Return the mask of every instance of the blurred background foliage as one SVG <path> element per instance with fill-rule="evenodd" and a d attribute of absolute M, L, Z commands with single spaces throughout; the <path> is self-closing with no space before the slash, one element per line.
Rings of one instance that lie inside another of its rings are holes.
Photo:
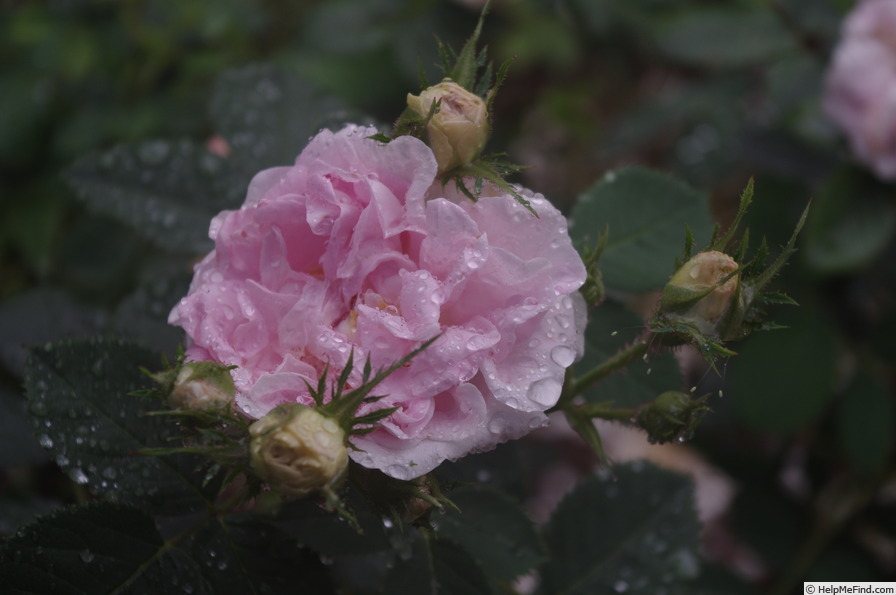
<path fill-rule="evenodd" d="M 754 175 L 758 194 L 748 221 L 753 242 L 766 235 L 773 250 L 784 243 L 810 197 L 813 209 L 796 257 L 777 283 L 801 304 L 771 314 L 788 329 L 756 335 L 736 346 L 739 356 L 720 366 L 721 377 L 683 356 L 686 385 L 707 393 L 725 389 L 690 446 L 738 487 L 732 505 L 704 531 L 705 558 L 717 565 L 721 592 L 758 592 L 797 580 L 896 580 L 896 467 L 893 463 L 896 258 L 896 192 L 851 161 L 844 140 L 819 108 L 825 69 L 849 0 L 496 0 L 482 36 L 496 62 L 514 57 L 509 77 L 498 98 L 490 150 L 508 152 L 513 160 L 530 166 L 518 179 L 569 212 L 576 197 L 612 168 L 638 163 L 674 175 L 709 195 L 712 215 L 724 225 L 733 218 L 741 188 Z M 204 250 L 186 243 L 137 232 L 108 208 L 79 201 L 63 177 L 78 157 L 126 142 L 184 138 L 201 146 L 228 126 L 278 126 L 324 105 L 342 121 L 363 119 L 386 126 L 402 111 L 407 91 L 417 92 L 421 69 L 432 82 L 439 78 L 433 33 L 457 49 L 476 23 L 478 3 L 425 0 L 201 0 L 178 3 L 155 0 L 116 1 L 5 2 L 0 10 L 0 361 L 0 499 L 0 529 L 7 534 L 35 514 L 85 497 L 47 458 L 29 433 L 20 392 L 25 345 L 101 332 L 129 335 L 170 350 L 180 336 L 164 324 L 166 313 L 190 280 L 188 263 Z M 275 68 L 302 82 L 305 102 L 276 113 L 258 109 L 222 114 L 208 98 L 240 86 L 242 77 Z M 597 316 L 608 325 L 593 332 L 631 331 L 633 311 L 647 313 L 650 298 L 609 287 L 611 300 Z M 262 167 L 290 161 L 316 129 L 303 119 L 294 146 L 265 147 L 263 138 L 246 139 Z M 239 203 L 249 170 L 236 175 L 214 210 Z"/>

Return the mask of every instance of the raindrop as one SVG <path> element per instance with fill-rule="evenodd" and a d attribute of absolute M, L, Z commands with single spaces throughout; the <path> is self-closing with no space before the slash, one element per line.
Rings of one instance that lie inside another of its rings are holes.
<path fill-rule="evenodd" d="M 553 348 L 550 354 L 552 360 L 558 365 L 564 368 L 568 367 L 574 362 L 576 355 L 576 351 L 566 345 L 560 345 Z"/>
<path fill-rule="evenodd" d="M 617 580 L 614 584 L 613 588 L 616 593 L 625 593 L 629 588 L 628 582 L 621 580 Z"/>
<path fill-rule="evenodd" d="M 53 448 L 54 442 L 49 435 L 42 435 L 39 439 L 40 445 L 45 448 Z"/>
<path fill-rule="evenodd" d="M 506 421 L 503 417 L 497 416 L 488 421 L 488 429 L 491 433 L 496 434 L 501 434 L 506 427 Z"/>
<path fill-rule="evenodd" d="M 543 406 L 550 406 L 556 403 L 561 391 L 562 387 L 561 383 L 553 378 L 549 377 L 537 381 L 530 385 L 527 395 L 529 399 Z M 552 357 L 554 355 L 552 350 Z"/>
<path fill-rule="evenodd" d="M 483 483 L 490 481 L 492 477 L 492 475 L 490 471 L 486 469 L 481 469 L 476 472 L 476 478 L 478 482 Z"/>
<path fill-rule="evenodd" d="M 95 556 L 89 549 L 85 549 L 80 552 L 80 556 L 81 560 L 85 563 L 89 563 L 94 560 Z"/>

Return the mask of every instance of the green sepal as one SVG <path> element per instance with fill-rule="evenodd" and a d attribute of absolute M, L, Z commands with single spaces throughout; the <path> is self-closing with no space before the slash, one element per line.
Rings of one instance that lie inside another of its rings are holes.
<path fill-rule="evenodd" d="M 611 462 L 603 446 L 601 437 L 597 429 L 594 424 L 592 417 L 577 409 L 569 409 L 564 412 L 570 425 L 591 448 L 598 458 L 602 465 L 609 466 Z"/>
<path fill-rule="evenodd" d="M 586 280 L 580 291 L 585 299 L 587 305 L 590 309 L 595 307 L 601 303 L 604 299 L 606 294 L 602 273 L 598 265 L 601 257 L 606 247 L 609 234 L 609 226 L 606 226 L 599 234 L 593 248 L 591 247 L 586 247 L 582 249 L 583 256 L 582 259 L 586 269 Z"/>
<path fill-rule="evenodd" d="M 682 442 L 691 438 L 694 432 L 706 414 L 711 411 L 707 404 L 709 394 L 696 398 L 688 394 L 677 391 L 668 391 L 661 394 L 639 412 L 635 420 L 638 426 L 645 430 L 648 435 L 648 441 L 652 443 L 662 443 L 675 441 Z"/>
<path fill-rule="evenodd" d="M 363 421 L 370 413 L 356 418 L 356 413 L 361 404 L 367 399 L 374 388 L 393 372 L 406 364 L 418 354 L 428 347 L 442 335 L 438 335 L 423 343 L 404 357 L 398 360 L 387 368 L 379 370 L 371 379 L 372 369 L 368 358 L 362 373 L 362 385 L 345 393 L 346 383 L 354 367 L 354 353 L 352 352 L 346 365 L 343 369 L 336 384 L 331 387 L 331 398 L 327 403 L 320 405 L 324 400 L 323 390 L 325 390 L 327 368 L 321 375 L 317 389 L 309 388 L 321 414 L 333 418 L 340 426 L 346 434 L 346 441 L 353 434 L 366 433 L 363 428 L 369 424 Z M 388 414 L 374 420 L 384 419 Z M 363 427 L 357 429 L 358 424 Z"/>

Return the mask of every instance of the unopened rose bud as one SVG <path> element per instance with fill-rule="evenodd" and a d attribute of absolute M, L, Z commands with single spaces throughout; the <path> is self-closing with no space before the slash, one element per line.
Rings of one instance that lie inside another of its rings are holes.
<path fill-rule="evenodd" d="M 440 101 L 437 111 L 429 122 L 427 129 L 430 146 L 436 158 L 439 168 L 439 173 L 444 173 L 459 167 L 469 165 L 481 152 L 486 142 L 488 133 L 488 121 L 486 104 L 480 97 L 448 79 L 423 91 L 417 96 L 408 93 L 407 104 L 412 110 L 422 117 L 428 117 L 433 104 Z"/>
<path fill-rule="evenodd" d="M 173 407 L 179 409 L 208 410 L 222 409 L 233 402 L 236 390 L 233 380 L 228 367 L 216 362 L 208 361 L 201 362 L 189 362 L 182 365 L 177 372 L 173 387 L 169 396 L 169 404 Z"/>
<path fill-rule="evenodd" d="M 668 391 L 663 393 L 638 413 L 636 420 L 639 426 L 645 430 L 651 443 L 661 443 L 673 441 L 683 441 L 690 438 L 709 408 L 706 404 L 707 397 L 695 398 L 685 393 L 674 391 Z"/>
<path fill-rule="evenodd" d="M 348 464 L 348 454 L 345 442 L 345 434 L 336 421 L 313 408 L 297 404 L 286 404 L 278 407 L 252 424 L 249 429 L 251 463 L 258 475 L 274 489 L 285 495 L 301 497 L 317 490 L 330 487 L 340 479 Z"/>
<path fill-rule="evenodd" d="M 660 301 L 660 313 L 693 325 L 702 333 L 711 337 L 718 337 L 725 334 L 718 326 L 740 299 L 739 274 L 733 274 L 738 268 L 737 262 L 726 254 L 716 251 L 709 251 L 697 254 L 685 263 L 672 277 L 664 289 Z"/>

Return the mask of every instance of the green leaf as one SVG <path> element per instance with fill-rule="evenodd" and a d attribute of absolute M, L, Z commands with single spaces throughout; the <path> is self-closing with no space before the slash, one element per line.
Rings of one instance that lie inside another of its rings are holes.
<path fill-rule="evenodd" d="M 233 152 L 228 161 L 228 168 L 243 181 L 237 184 L 244 196 L 249 181 L 254 174 L 269 167 L 291 165 L 307 143 L 308 139 L 324 127 L 341 125 L 349 116 L 342 104 L 319 90 L 301 77 L 269 64 L 256 64 L 239 69 L 227 71 L 217 80 L 210 105 L 210 111 L 219 133 L 224 136 Z"/>
<path fill-rule="evenodd" d="M 8 467 L 14 465 L 41 463 L 47 461 L 47 454 L 40 446 L 31 429 L 26 411 L 24 398 L 0 388 L 0 467 Z"/>
<path fill-rule="evenodd" d="M 840 442 L 845 453 L 856 470 L 862 473 L 869 473 L 880 470 L 890 459 L 894 441 L 894 423 L 896 416 L 893 400 L 888 392 L 872 376 L 860 375 L 845 392 L 838 407 L 837 423 Z"/>
<path fill-rule="evenodd" d="M 749 10 L 727 8 L 712 10 L 688 10 L 666 20 L 657 27 L 656 37 L 659 50 L 674 60 L 690 65 L 713 68 L 737 68 L 770 61 L 794 49 L 793 38 L 775 15 L 761 8 Z"/>
<path fill-rule="evenodd" d="M 451 543 L 440 541 L 436 541 L 431 544 L 432 551 L 433 569 L 438 593 L 448 595 L 488 595 L 494 593 L 482 569 L 475 564 L 466 551 Z"/>
<path fill-rule="evenodd" d="M 542 568 L 541 592 L 554 594 L 593 593 L 655 594 L 663 590 L 681 589 L 699 574 L 698 541 L 698 522 L 694 506 L 693 486 L 689 478 L 639 462 L 600 472 L 582 481 L 560 504 L 543 532 L 551 559 Z"/>
<path fill-rule="evenodd" d="M 400 593 L 404 595 L 429 595 L 436 593 L 447 595 L 486 595 L 492 593 L 488 580 L 482 570 L 464 550 L 449 542 L 428 539 L 415 529 L 410 530 L 398 544 L 397 559 L 392 570 L 386 575 L 384 593 Z"/>
<path fill-rule="evenodd" d="M 104 312 L 75 301 L 70 295 L 60 290 L 50 289 L 35 289 L 20 294 L 0 304 L 0 327 L 3 331 L 0 341 L 0 362 L 17 376 L 22 376 L 26 357 L 26 346 L 42 344 L 48 341 L 71 337 L 95 334 L 103 328 L 106 322 Z"/>
<path fill-rule="evenodd" d="M 682 389 L 682 380 L 678 365 L 673 354 L 666 350 L 649 354 L 646 361 L 636 360 L 625 369 L 604 379 L 596 385 L 585 390 L 584 395 L 587 401 L 594 403 L 610 401 L 617 407 L 632 407 L 650 401 L 664 391 Z M 575 375 L 579 376 L 601 363 L 642 334 L 645 326 L 639 317 L 616 302 L 607 300 L 592 311 L 585 335 L 586 345 L 584 358 L 574 366 Z"/>
<path fill-rule="evenodd" d="M 628 292 L 644 292 L 662 288 L 674 271 L 674 260 L 686 235 L 686 225 L 692 231 L 698 246 L 706 244 L 712 231 L 706 196 L 681 182 L 657 172 L 637 167 L 631 167 L 608 173 L 604 178 L 582 194 L 572 212 L 570 233 L 574 241 L 581 245 L 589 245 L 595 241 L 599 233 L 609 226 L 609 236 L 600 264 L 604 281 L 609 288 Z"/>
<path fill-rule="evenodd" d="M 734 406 L 741 419 L 756 429 L 782 433 L 793 432 L 806 426 L 821 414 L 833 394 L 832 383 L 834 379 L 836 351 L 834 333 L 821 314 L 814 311 L 811 305 L 804 305 L 781 321 L 789 327 L 770 333 L 759 333 L 751 336 L 739 345 L 739 355 L 730 366 L 728 379 Z"/>
<path fill-rule="evenodd" d="M 224 159 L 210 153 L 191 141 L 164 141 L 158 140 L 114 148 L 102 154 L 81 158 L 67 173 L 67 179 L 77 194 L 92 210 L 116 218 L 133 228 L 135 232 L 167 250 L 194 253 L 205 253 L 212 247 L 207 233 L 210 220 L 219 210 L 236 207 L 245 195 L 246 186 L 234 187 L 226 174 L 229 168 Z"/>
<path fill-rule="evenodd" d="M 359 509 L 353 501 L 352 509 L 363 532 L 359 534 L 357 530 L 335 512 L 326 510 L 308 499 L 289 503 L 274 517 L 266 521 L 289 535 L 299 543 L 327 556 L 339 556 L 367 554 L 388 549 L 390 546 L 382 518 L 370 511 Z"/>
<path fill-rule="evenodd" d="M 177 589 L 199 594 L 211 592 L 199 578 L 199 565 L 163 539 L 156 529 L 152 518 L 140 510 L 109 502 L 96 502 L 85 506 L 61 510 L 41 518 L 5 542 L 0 550 L 0 589 L 5 592 L 52 593 L 62 595 L 88 593 L 133 593 L 170 592 Z"/>
<path fill-rule="evenodd" d="M 544 547 L 531 521 L 513 499 L 497 491 L 475 486 L 454 489 L 448 496 L 460 511 L 448 509 L 432 516 L 432 522 L 437 528 L 438 538 L 453 542 L 462 548 L 483 568 L 488 570 L 489 575 L 499 579 L 511 580 L 529 571 L 545 558 Z"/>
<path fill-rule="evenodd" d="M 400 593 L 404 595 L 431 595 L 437 592 L 436 581 L 433 570 L 433 564 L 429 544 L 425 538 L 415 529 L 408 529 L 408 532 L 395 542 L 397 556 L 391 571 L 386 575 L 384 593 Z"/>
<path fill-rule="evenodd" d="M 21 527 L 32 522 L 41 515 L 47 514 L 63 505 L 57 501 L 34 496 L 23 499 L 4 497 L 0 498 L 0 538 L 4 538 L 13 534 Z"/>
<path fill-rule="evenodd" d="M 26 386 L 33 427 L 41 444 L 50 451 L 58 463 L 76 482 L 84 484 L 93 492 L 111 499 L 151 507 L 161 512 L 180 514 L 207 507 L 213 493 L 200 488 L 201 478 L 196 472 L 202 461 L 195 457 L 183 455 L 164 457 L 141 456 L 134 453 L 140 449 L 175 445 L 178 438 L 177 426 L 164 416 L 145 416 L 147 412 L 159 409 L 163 404 L 128 394 L 133 391 L 148 388 L 152 383 L 138 368 L 157 369 L 161 362 L 156 353 L 125 341 L 100 338 L 80 341 L 64 341 L 31 350 L 26 366 Z"/>
<path fill-rule="evenodd" d="M 896 231 L 896 207 L 893 203 L 893 192 L 891 187 L 878 182 L 862 172 L 847 170 L 834 175 L 823 187 L 812 205 L 812 212 L 806 227 L 805 258 L 814 269 L 825 274 L 835 274 L 853 270 L 869 265 L 890 243 Z"/>
<path fill-rule="evenodd" d="M 116 333 L 129 338 L 139 339 L 141 343 L 164 352 L 173 361 L 183 337 L 183 330 L 167 323 L 168 314 L 181 298 L 187 294 L 190 285 L 191 275 L 185 273 L 172 277 L 159 277 L 143 284 L 121 302 L 113 314 L 110 323 Z"/>
<path fill-rule="evenodd" d="M 327 571 L 317 555 L 303 549 L 284 533 L 266 523 L 255 514 L 241 513 L 210 519 L 182 546 L 199 565 L 212 593 L 286 593 L 299 591 L 304 595 L 334 593 Z"/>

